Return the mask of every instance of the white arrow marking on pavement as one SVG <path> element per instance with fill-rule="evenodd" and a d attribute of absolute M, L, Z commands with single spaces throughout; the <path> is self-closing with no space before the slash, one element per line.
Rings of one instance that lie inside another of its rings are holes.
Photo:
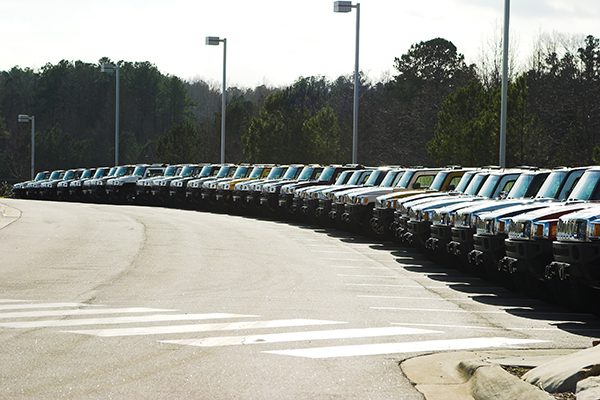
<path fill-rule="evenodd" d="M 244 322 L 205 324 L 184 325 L 149 327 L 123 328 L 88 330 L 63 331 L 71 333 L 84 334 L 106 337 L 144 335 L 161 334 L 188 333 L 212 331 L 269 328 L 319 325 L 342 324 L 347 322 L 306 319 L 293 319 L 289 320 L 260 321 Z"/>
<path fill-rule="evenodd" d="M 172 321 L 195 320 L 217 319 L 228 318 L 243 318 L 260 317 L 257 315 L 248 315 L 217 313 L 212 313 L 208 314 L 177 314 L 173 315 L 165 314 L 158 315 L 138 316 L 117 317 L 109 318 L 92 318 L 80 319 L 58 320 L 32 321 L 13 322 L 5 323 L 0 323 L 0 327 L 11 328 L 34 328 L 57 327 L 92 325 L 117 324 Z"/>
<path fill-rule="evenodd" d="M 548 342 L 541 340 L 515 339 L 495 337 L 493 338 L 473 338 L 450 340 L 444 340 L 398 343 L 375 344 L 369 345 L 340 346 L 274 351 L 264 351 L 267 353 L 312 358 L 326 358 L 360 356 L 422 352 L 460 350 L 500 347 Z"/>
<path fill-rule="evenodd" d="M 109 309 L 105 308 L 95 309 L 83 309 L 63 310 L 41 311 L 12 312 L 8 313 L 0 313 L 0 319 L 20 318 L 41 317 L 64 316 L 86 315 L 103 314 L 128 313 L 159 312 L 171 312 L 175 310 L 147 308 L 137 307 L 139 308 L 115 308 Z"/>
<path fill-rule="evenodd" d="M 271 334 L 246 336 L 215 337 L 199 339 L 173 340 L 160 341 L 166 343 L 205 347 L 256 344 L 312 340 L 335 339 L 388 336 L 418 334 L 443 333 L 439 331 L 409 328 L 382 327 L 380 328 L 350 329 L 298 332 Z"/>

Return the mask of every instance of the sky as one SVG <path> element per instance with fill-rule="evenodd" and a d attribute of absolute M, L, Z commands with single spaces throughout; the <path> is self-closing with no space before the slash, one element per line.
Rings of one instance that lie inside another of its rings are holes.
<path fill-rule="evenodd" d="M 227 85 L 249 88 L 264 84 L 273 88 L 289 85 L 302 76 L 323 76 L 334 79 L 341 75 L 353 75 L 355 54 L 356 8 L 349 13 L 333 13 L 333 0 L 0 0 L 0 72 L 14 67 L 38 69 L 48 63 L 55 64 L 62 60 L 96 63 L 103 57 L 131 62 L 150 61 L 164 74 L 173 75 L 189 81 L 201 79 L 217 86 L 221 86 L 223 70 L 223 44 L 208 47 L 204 40 L 209 35 L 227 39 Z M 394 75 L 394 59 L 406 53 L 413 44 L 439 37 L 452 41 L 469 63 L 476 63 L 490 42 L 502 37 L 505 0 L 360 0 L 360 69 L 371 81 L 380 81 Z M 600 37 L 600 0 L 511 0 L 510 5 L 510 42 L 515 57 L 523 63 L 541 34 Z"/>

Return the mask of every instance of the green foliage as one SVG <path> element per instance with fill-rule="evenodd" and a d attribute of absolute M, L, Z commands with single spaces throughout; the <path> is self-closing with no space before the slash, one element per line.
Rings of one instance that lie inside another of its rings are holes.
<path fill-rule="evenodd" d="M 593 160 L 595 164 L 600 165 L 600 148 L 599 146 L 595 146 L 593 150 Z"/>
<path fill-rule="evenodd" d="M 0 198 L 5 197 L 12 197 L 12 186 L 10 185 L 6 182 L 0 182 Z"/>
<path fill-rule="evenodd" d="M 337 148 L 337 144 L 339 136 L 339 128 L 332 108 L 327 105 L 328 86 L 324 78 L 309 77 L 300 79 L 290 87 L 272 94 L 265 100 L 258 117 L 251 120 L 248 133 L 243 136 L 244 144 L 244 153 L 250 162 L 292 163 L 322 160 L 321 162 L 333 162 Z M 326 147 L 320 149 L 321 144 Z M 325 155 L 330 158 L 325 160 Z"/>
<path fill-rule="evenodd" d="M 193 124 L 188 122 L 173 125 L 171 129 L 158 138 L 156 144 L 156 153 L 159 161 L 165 163 L 174 164 L 196 162 L 200 162 L 201 150 L 201 143 L 200 136 L 196 128 Z"/>
<path fill-rule="evenodd" d="M 329 105 L 319 110 L 317 114 L 304 122 L 303 129 L 303 135 L 307 138 L 311 157 L 308 161 L 312 163 L 320 163 L 324 164 L 329 163 L 336 159 L 339 148 L 339 128 L 336 117 L 333 110 Z"/>
<path fill-rule="evenodd" d="M 445 100 L 439 115 L 439 121 L 436 126 L 434 139 L 427 144 L 427 149 L 432 158 L 442 164 L 454 164 L 474 166 L 498 164 L 499 151 L 501 88 L 487 89 L 478 81 L 471 80 L 468 86 L 458 89 Z M 535 151 L 531 139 L 532 133 L 537 126 L 537 118 L 527 113 L 527 89 L 525 76 L 521 76 L 513 83 L 509 84 L 508 97 L 508 105 L 506 163 L 510 166 L 529 164 Z"/>

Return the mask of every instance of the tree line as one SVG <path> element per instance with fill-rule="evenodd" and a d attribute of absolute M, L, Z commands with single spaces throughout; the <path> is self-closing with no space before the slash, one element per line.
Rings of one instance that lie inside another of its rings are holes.
<path fill-rule="evenodd" d="M 100 71 L 101 64 L 117 64 L 120 69 L 120 164 L 151 163 L 218 162 L 220 158 L 221 91 L 201 80 L 189 82 L 160 72 L 151 62 L 116 62 L 104 57 L 97 64 L 63 60 L 56 65 L 48 64 L 38 70 L 16 67 L 0 73 L 0 179 L 25 179 L 30 175 L 30 126 L 18 122 L 18 114 L 34 115 L 36 120 L 36 170 L 110 165 L 114 162 L 115 76 Z M 437 165 L 458 164 L 472 166 L 497 164 L 500 123 L 500 63 L 468 64 L 450 41 L 437 38 L 413 45 L 392 63 L 396 75 L 386 81 L 372 82 L 362 73 L 359 89 L 358 162 L 368 165 Z M 542 167 L 587 165 L 600 162 L 600 40 L 589 35 L 574 45 L 561 46 L 559 41 L 541 40 L 528 67 L 512 74 L 508 93 L 507 166 L 534 165 Z M 353 81 L 350 75 L 331 80 L 321 76 L 301 77 L 287 87 L 228 88 L 226 116 L 226 162 L 294 163 L 345 163 L 351 160 Z"/>

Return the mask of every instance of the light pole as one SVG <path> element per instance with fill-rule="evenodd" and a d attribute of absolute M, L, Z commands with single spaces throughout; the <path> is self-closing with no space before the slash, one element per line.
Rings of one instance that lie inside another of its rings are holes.
<path fill-rule="evenodd" d="M 222 112 L 221 135 L 221 164 L 225 164 L 225 134 L 226 112 L 226 51 L 227 39 L 225 38 L 220 39 L 219 37 L 206 37 L 206 45 L 216 45 L 218 46 L 221 41 L 224 45 L 223 49 L 223 63 L 222 102 Z"/>
<path fill-rule="evenodd" d="M 509 40 L 509 27 L 510 5 L 510 0 L 505 0 L 504 19 L 503 57 L 502 66 L 502 76 L 501 99 L 501 119 L 500 140 L 499 161 L 501 169 L 506 167 L 506 140 L 507 132 L 506 134 L 507 116 L 507 96 L 508 74 L 508 62 Z"/>
<path fill-rule="evenodd" d="M 35 118 L 36 117 L 27 115 L 21 114 L 18 117 L 18 122 L 22 122 L 26 123 L 31 121 L 31 180 L 35 179 L 34 178 L 34 170 L 35 150 L 35 141 L 34 137 L 35 127 Z"/>
<path fill-rule="evenodd" d="M 119 112 L 119 98 L 120 94 L 119 79 L 119 72 L 120 68 L 117 66 L 107 64 L 103 64 L 101 67 L 101 72 L 111 73 L 116 71 L 116 96 L 115 115 L 116 113 L 115 122 L 115 166 L 119 165 Z"/>
<path fill-rule="evenodd" d="M 354 85 L 353 123 L 353 144 L 352 163 L 357 164 L 358 128 L 358 98 L 359 76 L 359 41 L 360 19 L 360 2 L 353 6 L 351 1 L 334 1 L 334 12 L 341 12 L 343 13 L 350 12 L 352 8 L 356 8 L 356 33 L 355 56 Z"/>

